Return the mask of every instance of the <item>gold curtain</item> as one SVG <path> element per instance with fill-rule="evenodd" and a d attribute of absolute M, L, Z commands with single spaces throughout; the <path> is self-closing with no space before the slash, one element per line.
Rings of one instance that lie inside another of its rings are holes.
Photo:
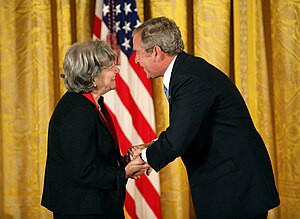
<path fill-rule="evenodd" d="M 70 0 L 34 0 L 5 0 L 0 2 L 0 16 L 1 20 L 0 51 L 0 118 L 1 122 L 0 133 L 0 218 L 9 219 L 26 218 L 30 219 L 51 218 L 50 212 L 40 206 L 40 201 L 43 184 L 47 139 L 47 129 L 50 116 L 58 99 L 65 91 L 59 77 L 62 68 L 62 60 L 66 50 L 73 42 L 91 38 L 91 15 L 94 11 L 94 2 L 89 0 L 81 0 L 77 2 Z"/>
<path fill-rule="evenodd" d="M 186 51 L 202 57 L 222 70 L 235 82 L 245 99 L 256 126 L 266 143 L 271 157 L 281 200 L 281 206 L 270 212 L 269 219 L 300 218 L 300 62 L 300 4 L 298 0 L 167 0 L 137 0 L 139 14 L 142 20 L 163 15 L 174 19 L 182 31 Z M 0 0 L 0 7 L 0 161 L 0 218 L 7 219 L 51 218 L 51 213 L 39 205 L 43 184 L 48 122 L 56 102 L 65 91 L 58 74 L 62 71 L 62 62 L 66 49 L 74 42 L 91 38 L 95 1 L 83 0 Z M 186 172 L 179 157 L 160 172 L 162 214 L 164 219 L 196 218 L 192 206 Z M 163 94 L 161 78 L 153 81 L 157 130 L 158 134 L 168 126 L 168 105 Z"/>

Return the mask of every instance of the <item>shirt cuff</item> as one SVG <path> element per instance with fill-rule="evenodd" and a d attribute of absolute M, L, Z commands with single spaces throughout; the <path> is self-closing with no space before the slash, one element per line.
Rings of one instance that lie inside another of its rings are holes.
<path fill-rule="evenodd" d="M 143 161 L 147 163 L 147 159 L 146 152 L 147 148 L 146 148 L 142 150 L 141 153 L 141 157 Z"/>

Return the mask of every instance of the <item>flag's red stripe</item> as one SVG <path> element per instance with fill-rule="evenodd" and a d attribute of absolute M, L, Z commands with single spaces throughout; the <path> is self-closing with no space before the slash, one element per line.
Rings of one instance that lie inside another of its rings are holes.
<path fill-rule="evenodd" d="M 145 174 L 142 174 L 140 179 L 135 181 L 136 184 L 140 192 L 148 204 L 155 214 L 159 219 L 163 217 L 161 217 L 160 201 L 160 197 L 158 193 L 146 176 Z"/>
<path fill-rule="evenodd" d="M 143 173 L 140 179 L 135 181 L 137 186 L 138 187 L 140 192 L 152 210 L 158 218 L 161 218 L 160 205 L 160 199 L 159 195 L 156 190 L 148 179 Z M 120 127 L 118 122 L 115 116 L 109 108 L 107 106 L 107 109 L 109 112 L 114 122 L 116 131 L 117 131 L 119 143 L 123 154 L 126 153 L 128 149 L 131 145 L 130 141 L 127 138 Z M 134 211 L 135 213 L 135 207 L 134 202 L 132 203 L 131 204 L 132 198 L 129 193 L 127 193 L 125 203 L 125 207 L 129 214 L 132 216 L 132 213 L 129 213 L 129 211 L 133 211 L 133 209 L 127 207 L 134 207 Z M 134 214 L 133 217 L 131 218 L 134 218 Z"/>
<path fill-rule="evenodd" d="M 131 96 L 128 86 L 122 81 L 123 86 L 119 88 L 120 82 L 117 86 L 118 94 L 121 100 L 131 115 L 134 124 L 133 125 L 144 142 L 148 142 L 152 140 L 155 136 L 154 131 L 148 123 L 143 114 L 137 106 Z M 157 217 L 161 219 L 161 212 L 159 204 L 160 204 L 159 196 L 152 184 L 147 177 L 143 175 L 137 184 L 135 184 L 136 189 L 140 190 L 141 194 Z M 143 68 L 134 62 L 135 58 L 135 52 L 128 60 L 134 71 L 133 74 L 137 74 L 141 82 L 147 90 L 152 98 L 152 82 L 147 78 Z M 124 154 L 131 145 L 131 143 L 123 131 L 119 124 L 115 115 L 109 110 L 114 122 L 122 152 Z M 130 196 L 130 194 L 126 191 L 125 207 L 129 215 L 133 219 L 138 219 L 136 213 L 136 209 L 134 197 Z M 94 18 L 94 34 L 99 40 L 101 37 L 101 25 L 103 25 L 101 19 L 95 15 Z"/>
<path fill-rule="evenodd" d="M 126 190 L 125 206 L 126 209 L 128 213 L 132 219 L 138 219 L 138 218 L 136 214 L 136 209 L 134 200 Z"/>
<path fill-rule="evenodd" d="M 125 135 L 120 127 L 118 122 L 115 116 L 109 108 L 108 106 L 107 109 L 109 112 L 114 122 L 116 131 L 117 131 L 119 143 L 123 154 L 126 153 L 131 144 Z M 126 190 L 125 205 L 125 207 L 128 213 L 132 219 L 138 219 L 137 215 L 136 214 L 136 209 L 134 200 Z"/>
<path fill-rule="evenodd" d="M 99 17 L 98 18 L 95 14 L 94 19 L 94 27 L 93 32 L 98 39 L 100 39 L 101 30 L 101 26 L 102 22 Z"/>
<path fill-rule="evenodd" d="M 133 52 L 129 59 L 128 59 L 130 64 L 137 75 L 140 79 L 143 84 L 149 93 L 152 98 L 152 84 L 151 80 L 148 79 L 146 74 L 144 70 L 140 65 L 135 63 L 135 60 L 136 52 Z"/>
<path fill-rule="evenodd" d="M 131 145 L 130 141 L 127 138 L 119 125 L 119 124 L 115 116 L 109 108 L 109 107 L 106 106 L 106 107 L 110 114 L 114 122 L 115 127 L 118 137 L 118 142 L 119 140 L 121 150 L 123 154 L 127 152 L 128 149 Z M 128 213 L 132 219 L 138 219 L 138 218 L 135 212 L 136 212 L 136 209 L 134 200 L 126 190 L 125 203 L 125 207 Z"/>
<path fill-rule="evenodd" d="M 124 105 L 132 116 L 132 120 L 133 124 L 139 135 L 142 138 L 143 142 L 149 142 L 153 140 L 154 137 L 155 139 L 155 134 L 153 130 L 138 107 L 137 106 L 132 97 L 130 93 L 130 91 L 128 87 L 121 77 L 117 74 L 116 81 L 117 85 L 115 89 Z"/>
<path fill-rule="evenodd" d="M 143 174 L 142 173 L 141 179 L 135 181 L 138 188 L 143 197 L 146 201 L 154 213 L 157 217 L 157 218 L 161 218 L 160 203 L 160 199 L 159 195 L 147 177 Z M 119 142 L 122 149 L 123 154 L 127 152 L 128 149 L 131 145 L 130 141 L 127 139 L 119 125 L 119 124 L 115 116 L 107 106 L 107 108 L 114 122 L 116 131 L 117 131 L 118 135 Z M 133 203 L 131 203 L 132 199 L 128 193 L 127 194 L 125 202 L 125 207 L 129 214 L 131 217 L 133 213 L 129 213 L 129 211 L 133 211 L 132 206 L 135 209 L 134 201 Z M 146 135 L 147 132 L 143 132 L 142 136 Z M 134 219 L 134 214 L 133 217 Z"/>
<path fill-rule="evenodd" d="M 121 128 L 117 119 L 116 118 L 114 113 L 110 110 L 108 106 L 106 106 L 106 107 L 110 114 L 113 120 L 114 124 L 117 134 L 119 145 L 120 148 L 123 155 L 126 153 L 131 145 L 130 141 L 128 139 Z"/>
<path fill-rule="evenodd" d="M 161 213 L 160 210 L 160 200 L 159 195 L 156 190 L 148 179 L 143 173 L 140 179 L 135 181 L 138 188 L 139 188 L 140 192 L 157 217 L 160 218 Z M 109 108 L 107 106 L 107 109 L 109 112 L 114 122 L 116 131 L 117 131 L 120 145 L 120 146 L 124 147 L 122 149 L 123 154 L 126 153 L 131 144 L 125 135 L 120 127 L 118 122 L 115 116 Z M 127 193 L 126 196 L 125 206 L 128 213 L 133 219 L 137 215 L 131 215 L 133 214 L 128 212 L 131 211 L 136 212 L 135 211 L 135 205 L 133 200 L 129 193 Z M 130 208 L 126 207 L 130 206 Z M 133 210 L 134 207 L 134 211 Z"/>

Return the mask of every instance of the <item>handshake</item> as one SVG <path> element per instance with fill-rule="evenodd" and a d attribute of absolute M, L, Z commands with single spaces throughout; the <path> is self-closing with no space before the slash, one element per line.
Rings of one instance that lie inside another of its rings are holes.
<path fill-rule="evenodd" d="M 149 142 L 151 143 L 136 145 L 131 147 L 124 156 L 123 159 L 123 163 L 125 167 L 125 177 L 126 179 L 130 178 L 135 179 L 139 179 L 141 174 L 143 174 L 145 171 L 148 176 L 149 176 L 152 170 L 152 169 L 149 165 L 149 164 L 143 161 L 140 156 L 141 151 L 146 148 L 152 144 L 152 142 Z"/>

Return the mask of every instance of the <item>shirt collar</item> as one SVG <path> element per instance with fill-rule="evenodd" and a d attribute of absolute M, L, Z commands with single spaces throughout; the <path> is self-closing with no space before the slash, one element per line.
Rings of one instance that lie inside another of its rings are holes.
<path fill-rule="evenodd" d="M 176 55 L 171 62 L 168 67 L 163 76 L 163 83 L 166 88 L 169 89 L 170 80 L 172 71 L 175 61 L 177 57 L 177 55 Z"/>

